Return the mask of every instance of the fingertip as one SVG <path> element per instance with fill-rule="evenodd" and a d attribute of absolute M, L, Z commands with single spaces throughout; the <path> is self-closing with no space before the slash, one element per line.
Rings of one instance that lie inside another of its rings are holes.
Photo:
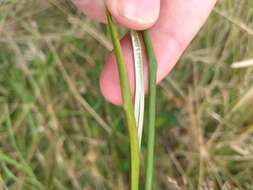
<path fill-rule="evenodd" d="M 154 25 L 158 18 L 159 18 L 160 8 L 160 0 L 138 0 L 140 1 L 134 0 L 106 0 L 106 5 L 116 21 L 122 25 L 128 28 L 130 28 L 136 30 L 143 30 L 149 28 Z"/>
<path fill-rule="evenodd" d="M 102 71 L 100 75 L 100 86 L 101 92 L 105 99 L 113 104 L 117 105 L 121 105 L 122 104 L 122 100 L 120 91 L 119 78 L 116 73 L 117 69 L 112 57 L 112 54 L 110 54 L 105 65 L 104 66 Z"/>
<path fill-rule="evenodd" d="M 106 23 L 105 6 L 104 0 L 72 0 L 72 1 L 76 6 L 77 8 L 83 12 L 88 16 L 96 20 L 97 21 L 104 23 Z"/>
<path fill-rule="evenodd" d="M 122 103 L 120 84 L 118 70 L 114 53 L 112 52 L 111 52 L 108 57 L 100 75 L 100 88 L 102 93 L 106 100 L 116 105 L 121 105 Z M 133 60 L 132 49 L 129 35 L 127 35 L 127 36 L 122 39 L 124 40 L 121 40 L 122 48 L 123 53 L 129 80 L 131 94 L 133 98 L 134 96 L 134 92 L 135 84 L 134 73 Z"/>

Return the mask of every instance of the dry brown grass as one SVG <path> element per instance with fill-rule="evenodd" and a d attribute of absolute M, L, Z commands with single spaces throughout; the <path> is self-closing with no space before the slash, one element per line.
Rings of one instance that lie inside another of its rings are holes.
<path fill-rule="evenodd" d="M 0 125 L 0 189 L 85 189 L 89 190 L 118 189 L 127 189 L 128 153 L 127 136 L 119 109 L 105 102 L 98 90 L 98 75 L 107 53 L 111 46 L 105 27 L 93 22 L 78 12 L 69 1 L 51 0 L 44 1 L 32 0 L 6 1 L 0 3 Z M 253 67 L 231 68 L 232 63 L 253 59 L 253 4 L 252 0 L 225 0 L 215 10 L 204 28 L 185 53 L 172 73 L 159 86 L 156 154 L 155 163 L 155 189 L 210 190 L 217 189 L 228 190 L 253 190 L 253 140 L 252 106 L 253 98 Z"/>

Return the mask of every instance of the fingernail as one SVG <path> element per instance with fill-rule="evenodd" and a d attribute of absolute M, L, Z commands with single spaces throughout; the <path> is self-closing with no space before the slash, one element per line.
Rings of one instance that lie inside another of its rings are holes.
<path fill-rule="evenodd" d="M 120 15 L 133 22 L 139 23 L 142 24 L 147 24 L 154 23 L 157 19 L 159 17 L 160 7 L 160 1 L 158 0 L 119 0 L 118 3 L 118 10 Z"/>

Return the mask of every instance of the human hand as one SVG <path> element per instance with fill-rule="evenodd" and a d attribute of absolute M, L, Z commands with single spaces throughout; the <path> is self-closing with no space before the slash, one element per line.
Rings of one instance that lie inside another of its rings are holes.
<path fill-rule="evenodd" d="M 150 33 L 153 42 L 158 64 L 157 77 L 157 82 L 160 82 L 172 69 L 185 49 L 197 33 L 206 20 L 217 0 L 73 0 L 79 9 L 89 16 L 97 20 L 97 21 L 106 22 L 105 9 L 105 5 L 106 5 L 116 21 L 126 27 L 137 30 L 142 30 L 150 27 Z M 121 104 L 121 97 L 118 73 L 113 51 L 109 56 L 100 75 L 100 86 L 102 93 L 107 100 L 115 104 Z M 134 73 L 132 49 L 129 34 L 127 34 L 121 41 L 122 48 L 124 53 L 125 61 L 127 66 L 132 94 L 134 94 Z M 144 70 L 145 78 L 145 85 L 147 89 L 148 67 L 145 60 Z"/>

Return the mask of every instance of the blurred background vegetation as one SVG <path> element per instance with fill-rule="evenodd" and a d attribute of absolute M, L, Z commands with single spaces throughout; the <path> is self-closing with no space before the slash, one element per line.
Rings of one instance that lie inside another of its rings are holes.
<path fill-rule="evenodd" d="M 106 102 L 100 93 L 98 81 L 99 74 L 108 52 L 112 48 L 106 27 L 92 21 L 76 10 L 69 0 L 1 0 L 0 5 L 0 147 L 0 189 L 21 190 L 53 189 L 97 190 L 128 190 L 128 139 L 121 109 Z M 232 64 L 253 59 L 253 0 L 224 0 L 216 7 L 207 23 L 180 60 L 175 69 L 158 87 L 158 98 L 157 133 L 155 155 L 155 178 L 154 189 L 159 190 L 236 190 L 253 190 L 253 184 L 253 68 L 252 63 L 242 68 L 233 68 Z M 145 155 L 145 141 L 141 152 Z"/>

